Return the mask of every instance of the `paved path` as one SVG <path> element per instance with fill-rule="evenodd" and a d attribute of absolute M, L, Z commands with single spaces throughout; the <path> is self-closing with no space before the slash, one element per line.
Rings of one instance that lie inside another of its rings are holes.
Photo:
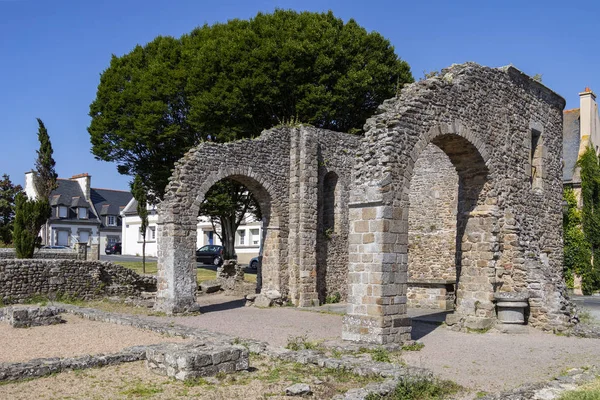
<path fill-rule="evenodd" d="M 494 392 L 517 387 L 525 383 L 545 381 L 557 376 L 566 368 L 577 367 L 600 363 L 600 340 L 573 338 L 544 333 L 531 329 L 528 334 L 510 334 L 490 333 L 482 334 L 453 332 L 435 323 L 417 321 L 413 319 L 413 337 L 426 345 L 420 352 L 405 352 L 404 359 L 410 365 L 430 368 L 437 376 L 452 380 L 473 390 Z M 307 311 L 286 307 L 263 309 L 252 307 L 244 307 L 244 301 L 234 297 L 218 294 L 199 297 L 199 303 L 203 306 L 202 315 L 191 317 L 175 317 L 166 319 L 177 323 L 232 335 L 266 341 L 276 345 L 285 346 L 289 337 L 305 335 L 311 340 L 328 339 L 341 339 L 342 315 L 333 313 L 343 310 L 343 306 L 334 306 L 326 313 Z M 445 313 L 434 313 L 419 317 L 424 320 L 443 320 Z M 412 309 L 410 315 L 424 314 Z"/>

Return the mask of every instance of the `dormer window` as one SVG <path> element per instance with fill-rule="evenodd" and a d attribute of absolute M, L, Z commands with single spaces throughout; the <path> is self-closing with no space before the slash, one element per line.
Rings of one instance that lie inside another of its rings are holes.
<path fill-rule="evenodd" d="M 110 216 L 107 216 L 107 226 L 116 226 L 117 224 L 116 216 L 112 215 L 108 215 Z"/>
<path fill-rule="evenodd" d="M 88 219 L 88 209 L 84 207 L 79 207 L 78 210 L 78 218 L 81 219 Z"/>
<path fill-rule="evenodd" d="M 65 206 L 59 206 L 58 209 L 58 217 L 61 218 L 67 218 L 68 214 L 68 208 Z"/>

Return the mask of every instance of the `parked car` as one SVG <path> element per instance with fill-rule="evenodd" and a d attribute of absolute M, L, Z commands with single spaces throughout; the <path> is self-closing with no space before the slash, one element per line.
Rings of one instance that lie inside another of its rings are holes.
<path fill-rule="evenodd" d="M 259 257 L 255 257 L 251 259 L 249 263 L 249 267 L 250 269 L 257 270 L 259 261 Z"/>
<path fill-rule="evenodd" d="M 121 255 L 122 251 L 121 244 L 121 242 L 119 242 L 112 244 L 108 244 L 105 249 L 105 254 L 109 255 L 114 254 L 116 254 Z"/>
<path fill-rule="evenodd" d="M 211 264 L 217 266 L 222 265 L 223 261 L 223 254 L 224 250 L 223 246 L 217 245 L 206 245 L 196 250 L 196 261 L 205 264 Z"/>

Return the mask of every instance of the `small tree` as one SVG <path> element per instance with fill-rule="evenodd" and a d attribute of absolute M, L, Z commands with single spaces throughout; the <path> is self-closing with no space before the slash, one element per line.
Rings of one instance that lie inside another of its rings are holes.
<path fill-rule="evenodd" d="M 51 208 L 47 199 L 28 200 L 26 195 L 21 192 L 16 197 L 16 207 L 13 237 L 17 258 L 32 258 L 36 247 L 40 244 L 41 239 L 39 233 L 41 226 L 45 223 L 51 212 Z"/>
<path fill-rule="evenodd" d="M 141 220 L 140 232 L 142 236 L 142 270 L 144 274 L 146 273 L 145 264 L 145 256 L 146 234 L 148 223 L 147 196 L 147 191 L 143 184 L 141 177 L 138 175 L 136 175 L 134 180 L 131 185 L 132 193 L 137 202 L 137 212 Z"/>
<path fill-rule="evenodd" d="M 261 214 L 259 206 L 257 202 L 250 192 L 244 185 L 229 179 L 223 179 L 212 186 L 205 196 L 203 203 L 201 205 L 199 214 L 210 218 L 214 230 L 220 238 L 224 248 L 224 255 L 225 259 L 230 259 L 234 257 L 235 253 L 235 234 L 245 215 L 248 214 L 254 215 L 257 219 L 261 219 Z M 219 223 L 221 227 L 221 232 L 217 231 L 214 223 Z"/>
<path fill-rule="evenodd" d="M 37 193 L 42 198 L 49 199 L 51 193 L 57 186 L 56 182 L 58 174 L 55 171 L 55 162 L 53 158 L 53 150 L 47 130 L 41 119 L 37 118 L 39 127 L 38 132 L 38 139 L 40 143 L 40 147 L 37 151 L 37 158 L 35 162 L 35 166 L 36 168 L 34 181 Z"/>
<path fill-rule="evenodd" d="M 6 244 L 12 243 L 12 239 L 13 223 L 15 215 L 15 203 L 17 194 L 22 191 L 22 187 L 19 185 L 14 185 L 11 181 L 9 175 L 4 174 L 0 183 L 0 240 Z"/>

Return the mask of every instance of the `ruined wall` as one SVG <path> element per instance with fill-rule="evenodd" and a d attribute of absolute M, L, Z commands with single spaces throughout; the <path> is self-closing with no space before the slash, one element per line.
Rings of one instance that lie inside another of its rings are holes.
<path fill-rule="evenodd" d="M 318 194 L 318 218 L 316 252 L 317 276 L 317 287 L 320 303 L 324 303 L 328 297 L 333 300 L 338 292 L 340 301 L 346 301 L 348 284 L 347 279 L 348 273 L 348 204 L 352 170 L 354 165 L 354 157 L 360 138 L 356 136 L 323 130 L 314 130 L 315 134 L 318 140 Z"/>
<path fill-rule="evenodd" d="M 109 262 L 72 260 L 13 259 L 15 260 L 0 260 L 0 299 L 4 304 L 19 303 L 36 295 L 47 296 L 55 296 L 59 293 L 67 296 L 85 299 L 108 295 L 116 295 L 123 296 L 136 295 L 143 291 L 156 290 L 156 279 L 151 276 L 141 276 L 129 269 Z"/>
<path fill-rule="evenodd" d="M 410 337 L 410 323 L 406 318 L 406 305 L 409 189 L 416 161 L 429 143 L 434 143 L 448 155 L 460 177 L 457 214 L 459 281 L 457 288 L 457 312 L 448 323 L 471 328 L 490 326 L 495 318 L 493 295 L 495 291 L 528 291 L 531 308 L 530 323 L 545 329 L 564 329 L 569 320 L 562 271 L 561 180 L 562 112 L 565 100 L 512 67 L 493 69 L 469 63 L 444 69 L 439 76 L 404 87 L 399 98 L 388 100 L 380 107 L 379 114 L 367 120 L 365 137 L 358 153 L 350 201 L 350 223 L 349 312 L 345 319 L 343 338 L 378 342 L 401 341 Z M 362 262 L 358 256 L 374 258 L 374 262 Z M 372 224 L 372 215 L 380 224 Z M 540 140 L 532 140 L 538 133 Z"/>

